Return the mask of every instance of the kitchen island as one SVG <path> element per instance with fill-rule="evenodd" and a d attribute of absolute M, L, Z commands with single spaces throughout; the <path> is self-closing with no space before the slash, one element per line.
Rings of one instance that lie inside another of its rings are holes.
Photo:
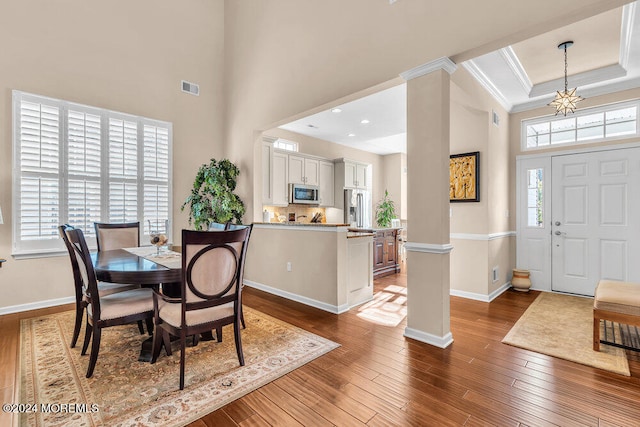
<path fill-rule="evenodd" d="M 400 272 L 400 267 L 398 251 L 398 239 L 402 228 L 389 227 L 391 228 L 373 228 L 369 229 L 353 228 L 349 228 L 349 232 L 364 232 L 373 234 L 373 275 L 374 279 Z"/>
<path fill-rule="evenodd" d="M 349 232 L 347 224 L 301 223 L 290 222 L 282 223 L 263 223 L 255 222 L 253 229 L 246 259 L 244 278 L 245 285 L 255 288 L 337 314 L 348 310 L 373 298 L 373 233 L 363 232 Z"/>

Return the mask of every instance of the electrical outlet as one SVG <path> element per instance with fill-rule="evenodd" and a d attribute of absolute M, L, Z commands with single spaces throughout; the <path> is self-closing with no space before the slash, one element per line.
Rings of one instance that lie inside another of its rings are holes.
<path fill-rule="evenodd" d="M 495 282 L 499 280 L 499 267 L 497 266 L 492 269 L 492 281 Z"/>
<path fill-rule="evenodd" d="M 286 267 L 288 272 L 291 272 L 292 270 L 292 264 L 291 262 L 287 262 Z"/>
<path fill-rule="evenodd" d="M 449 216 L 452 217 L 453 215 L 453 211 L 451 207 L 450 206 L 449 212 Z"/>

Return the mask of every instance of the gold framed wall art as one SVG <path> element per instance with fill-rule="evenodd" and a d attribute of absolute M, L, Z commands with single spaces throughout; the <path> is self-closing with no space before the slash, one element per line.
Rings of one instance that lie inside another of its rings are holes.
<path fill-rule="evenodd" d="M 479 185 L 479 152 L 471 152 L 460 154 L 450 155 L 450 202 L 480 202 Z"/>

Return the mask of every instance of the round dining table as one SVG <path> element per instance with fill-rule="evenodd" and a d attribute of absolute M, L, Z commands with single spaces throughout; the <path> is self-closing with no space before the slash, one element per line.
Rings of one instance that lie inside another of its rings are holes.
<path fill-rule="evenodd" d="M 124 249 L 111 250 L 95 252 L 91 254 L 92 259 L 97 279 L 105 282 L 139 284 L 145 286 L 155 286 L 159 284 L 179 283 L 181 279 L 181 268 L 170 268 L 133 253 Z"/>

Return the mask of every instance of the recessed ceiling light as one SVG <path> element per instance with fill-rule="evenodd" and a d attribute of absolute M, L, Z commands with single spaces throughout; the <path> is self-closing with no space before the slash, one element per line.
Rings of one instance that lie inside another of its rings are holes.
<path fill-rule="evenodd" d="M 348 135 L 349 137 L 353 137 L 356 135 L 353 133 L 349 133 Z"/>
<path fill-rule="evenodd" d="M 371 122 L 367 119 L 363 119 L 362 121 L 361 119 L 361 124 L 367 124 Z"/>
<path fill-rule="evenodd" d="M 330 111 L 333 113 L 338 113 L 342 112 L 342 109 L 338 108 L 334 108 Z"/>

